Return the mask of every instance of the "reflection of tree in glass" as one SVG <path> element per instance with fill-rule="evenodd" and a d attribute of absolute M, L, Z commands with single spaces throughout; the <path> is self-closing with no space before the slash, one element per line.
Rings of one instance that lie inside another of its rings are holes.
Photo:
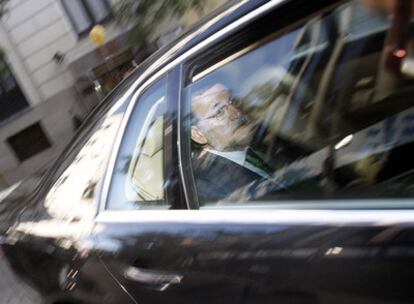
<path fill-rule="evenodd" d="M 256 147 L 256 149 L 261 149 L 265 156 L 265 161 L 272 163 L 273 158 L 273 153 L 276 143 L 276 136 L 280 131 L 286 114 L 289 107 L 289 97 L 290 88 L 286 82 L 282 80 L 277 84 L 272 80 L 267 82 L 255 85 L 241 100 L 241 109 L 253 123 L 257 124 L 259 127 L 257 134 L 255 138 L 256 142 L 262 148 Z M 275 166 L 277 164 L 274 163 L 271 165 Z"/>
<path fill-rule="evenodd" d="M 114 14 L 119 23 L 128 25 L 132 24 L 133 28 L 131 32 L 131 37 L 134 42 L 143 44 L 146 47 L 149 43 L 150 38 L 154 33 L 154 29 L 164 21 L 171 18 L 182 16 L 191 10 L 194 9 L 200 16 L 203 15 L 203 7 L 206 3 L 202 0 L 166 0 L 162 1 L 146 0 L 142 0 L 138 1 L 134 0 L 121 0 L 114 8 Z"/>
<path fill-rule="evenodd" d="M 122 171 L 124 174 L 128 174 L 130 166 L 131 166 L 133 157 L 131 153 L 130 155 L 123 157 L 123 162 Z M 135 161 L 134 162 L 135 164 Z"/>
<path fill-rule="evenodd" d="M 97 183 L 93 181 L 88 181 L 84 190 L 81 197 L 85 199 L 92 199 L 95 195 L 95 190 Z"/>
<path fill-rule="evenodd" d="M 241 99 L 241 107 L 244 112 L 250 119 L 267 127 L 272 134 L 274 134 L 279 130 L 287 111 L 289 102 L 288 97 L 289 91 L 289 87 L 282 82 L 276 85 L 271 81 L 254 86 L 247 95 Z"/>
<path fill-rule="evenodd" d="M 9 1 L 10 0 L 0 0 L 0 18 L 4 16 L 8 11 L 7 7 L 6 6 Z"/>

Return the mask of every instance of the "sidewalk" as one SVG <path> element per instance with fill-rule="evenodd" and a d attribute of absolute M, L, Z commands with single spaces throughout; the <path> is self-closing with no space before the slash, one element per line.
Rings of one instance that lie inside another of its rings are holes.
<path fill-rule="evenodd" d="M 35 291 L 30 289 L 30 287 L 26 286 L 23 287 L 22 285 L 11 271 L 10 267 L 3 257 L 0 254 L 0 304 L 40 304 L 41 302 L 39 295 Z"/>

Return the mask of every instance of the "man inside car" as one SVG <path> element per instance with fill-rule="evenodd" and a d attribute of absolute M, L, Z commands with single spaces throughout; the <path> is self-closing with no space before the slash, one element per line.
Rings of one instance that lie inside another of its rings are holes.
<path fill-rule="evenodd" d="M 200 199 L 207 198 L 221 198 L 226 197 L 242 187 L 256 180 L 270 177 L 273 170 L 263 159 L 257 151 L 253 151 L 249 146 L 255 135 L 257 125 L 248 121 L 246 117 L 232 101 L 229 90 L 223 84 L 214 84 L 214 85 L 194 94 L 191 101 L 193 118 L 192 116 L 191 138 L 201 149 L 195 158 L 194 169 L 198 192 Z"/>

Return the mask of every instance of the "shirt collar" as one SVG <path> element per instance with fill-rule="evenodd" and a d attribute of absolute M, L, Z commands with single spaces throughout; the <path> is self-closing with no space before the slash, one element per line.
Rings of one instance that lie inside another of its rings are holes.
<path fill-rule="evenodd" d="M 246 155 L 246 149 L 242 150 L 232 151 L 220 151 L 212 149 L 205 149 L 209 152 L 216 155 L 223 157 L 232 161 L 242 166 L 244 166 Z"/>
<path fill-rule="evenodd" d="M 243 149 L 245 150 L 229 151 L 220 151 L 212 149 L 206 148 L 206 150 L 210 153 L 220 156 L 240 165 L 246 168 L 251 171 L 252 171 L 261 176 L 266 178 L 270 178 L 269 174 L 245 161 L 246 157 L 247 150 L 248 148 Z"/>

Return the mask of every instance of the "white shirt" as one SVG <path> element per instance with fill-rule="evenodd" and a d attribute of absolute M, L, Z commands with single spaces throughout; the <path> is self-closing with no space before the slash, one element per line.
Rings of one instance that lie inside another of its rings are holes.
<path fill-rule="evenodd" d="M 223 151 L 219 151 L 211 149 L 205 149 L 209 152 L 227 159 L 247 169 L 265 178 L 271 178 L 271 176 L 261 169 L 254 166 L 250 163 L 246 161 L 245 162 L 247 148 L 243 150 L 225 152 Z"/>

